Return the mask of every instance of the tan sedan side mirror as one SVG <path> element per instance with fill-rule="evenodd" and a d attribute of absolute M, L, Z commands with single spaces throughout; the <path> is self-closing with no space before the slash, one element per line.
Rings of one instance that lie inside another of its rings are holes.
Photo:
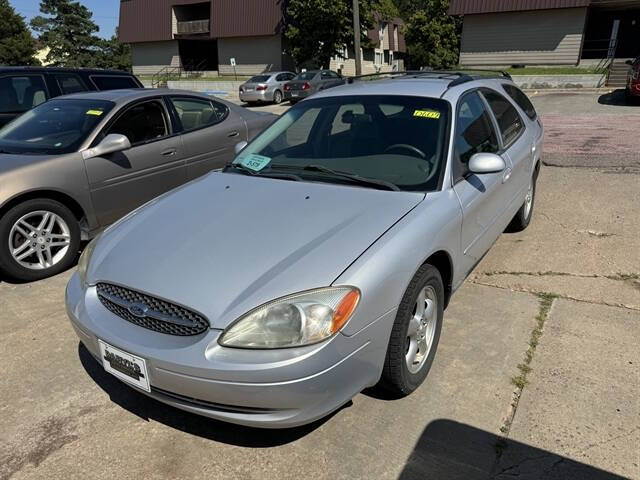
<path fill-rule="evenodd" d="M 132 147 L 129 140 L 125 135 L 119 134 L 109 134 L 97 145 L 94 147 L 83 151 L 82 156 L 84 160 L 126 150 Z"/>

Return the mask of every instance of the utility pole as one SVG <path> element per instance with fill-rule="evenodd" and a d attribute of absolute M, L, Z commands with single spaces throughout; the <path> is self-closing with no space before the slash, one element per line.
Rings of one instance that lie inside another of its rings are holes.
<path fill-rule="evenodd" d="M 360 34 L 360 27 L 359 4 L 359 0 L 353 0 L 353 21 L 354 39 L 355 61 L 355 75 L 357 76 L 361 75 L 361 61 Z"/>

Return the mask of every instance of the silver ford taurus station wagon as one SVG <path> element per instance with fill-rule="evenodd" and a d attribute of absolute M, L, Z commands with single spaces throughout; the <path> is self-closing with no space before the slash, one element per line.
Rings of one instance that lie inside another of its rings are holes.
<path fill-rule="evenodd" d="M 380 383 L 400 396 L 409 394 L 423 382 L 432 364 L 440 335 L 444 310 L 453 293 L 505 229 L 522 230 L 530 223 L 542 146 L 542 127 L 529 101 L 507 77 L 474 77 L 462 73 L 422 72 L 366 81 L 360 80 L 322 92 L 290 109 L 240 152 L 223 172 L 214 172 L 154 200 L 109 227 L 86 248 L 66 291 L 67 312 L 80 340 L 108 372 L 147 395 L 184 410 L 230 422 L 263 427 L 287 427 L 311 422 L 340 407 L 364 388 Z"/>

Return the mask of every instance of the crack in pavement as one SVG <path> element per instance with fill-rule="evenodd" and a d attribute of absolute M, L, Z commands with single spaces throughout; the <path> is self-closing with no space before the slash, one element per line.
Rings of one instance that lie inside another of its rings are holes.
<path fill-rule="evenodd" d="M 601 278 L 618 281 L 640 280 L 640 274 L 636 273 L 617 273 L 612 275 L 596 274 L 585 274 L 568 272 L 550 271 L 552 270 L 542 271 L 516 271 L 497 270 L 493 271 L 480 272 L 474 275 L 474 279 L 482 276 L 511 275 L 514 276 L 567 276 L 581 278 Z"/>
<path fill-rule="evenodd" d="M 596 305 L 601 305 L 611 307 L 623 308 L 629 310 L 636 311 L 640 311 L 640 307 L 619 303 L 600 301 L 587 300 L 582 298 L 580 298 L 565 294 L 556 294 L 557 298 L 561 298 L 578 302 Z M 472 279 L 468 281 L 473 284 L 517 292 L 526 293 L 537 295 L 544 293 L 544 291 L 536 290 L 523 287 L 511 287 L 503 286 L 482 282 L 475 279 Z"/>

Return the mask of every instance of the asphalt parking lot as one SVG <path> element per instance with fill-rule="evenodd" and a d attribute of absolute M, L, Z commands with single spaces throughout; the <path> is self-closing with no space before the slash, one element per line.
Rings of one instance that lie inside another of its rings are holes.
<path fill-rule="evenodd" d="M 640 226 L 638 222 L 640 206 L 640 107 L 622 106 L 617 94 L 576 93 L 530 94 L 546 127 L 546 143 L 533 220 L 526 232 L 503 235 L 459 291 L 446 312 L 439 350 L 429 377 L 416 393 L 399 401 L 369 390 L 329 417 L 308 426 L 286 431 L 263 431 L 208 420 L 170 408 L 137 393 L 107 374 L 81 346 L 66 318 L 63 295 L 71 271 L 37 283 L 21 285 L 0 282 L 0 319 L 5 332 L 0 339 L 0 425 L 0 478 L 208 478 L 400 478 L 404 479 L 545 478 L 640 478 Z M 287 106 L 255 108 L 283 112 Z"/>

